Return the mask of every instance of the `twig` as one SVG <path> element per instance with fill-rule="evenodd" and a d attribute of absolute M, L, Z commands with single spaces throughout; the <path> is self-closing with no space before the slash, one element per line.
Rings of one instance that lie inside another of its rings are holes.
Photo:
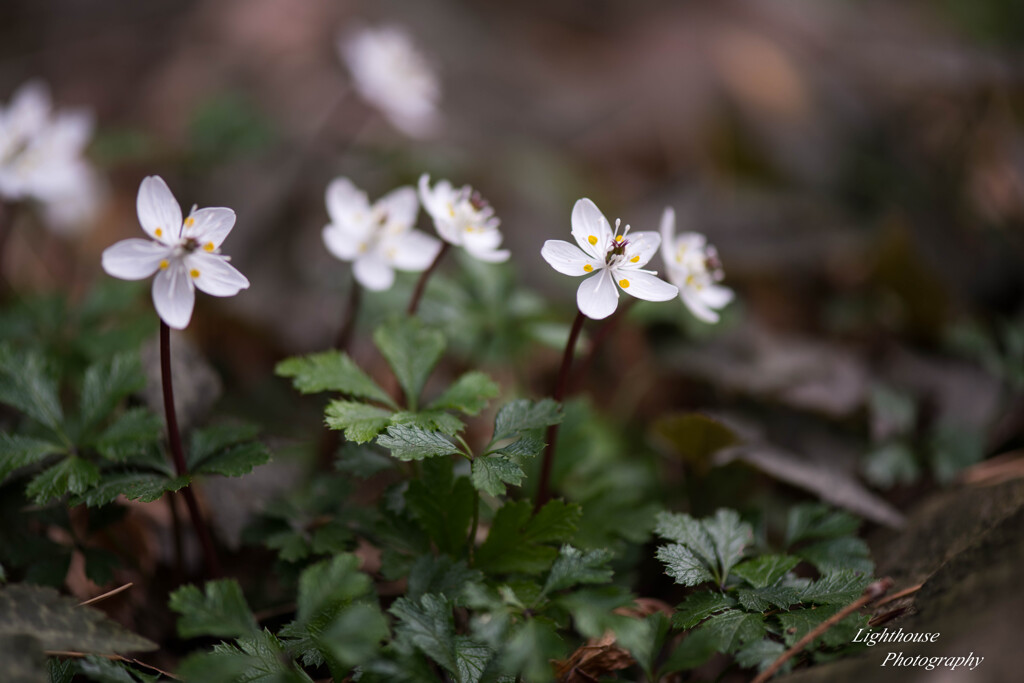
<path fill-rule="evenodd" d="M 119 587 L 92 598 L 80 603 L 79 606 L 87 606 L 101 601 L 118 594 L 132 587 L 134 583 L 130 582 Z"/>
<path fill-rule="evenodd" d="M 753 679 L 752 683 L 765 683 L 791 658 L 800 652 L 808 645 L 832 627 L 854 612 L 883 596 L 893 585 L 892 579 L 885 578 L 868 585 L 861 597 L 848 605 L 813 629 L 776 659 L 770 666 Z"/>
<path fill-rule="evenodd" d="M 137 665 L 159 673 L 160 674 L 174 680 L 182 680 L 175 675 L 154 666 L 133 658 L 128 658 L 115 654 L 88 653 L 73 651 L 48 651 L 43 652 L 47 656 L 77 658 L 84 658 L 90 656 L 95 656 L 102 657 L 109 660 L 123 662 Z"/>
<path fill-rule="evenodd" d="M 884 605 L 917 592 L 925 585 L 923 583 L 902 590 L 886 597 L 876 603 L 875 608 L 880 607 Z"/>
<path fill-rule="evenodd" d="M 434 260 L 427 269 L 423 272 L 416 285 L 407 310 L 407 315 L 412 316 L 416 314 L 421 299 L 427 282 L 450 247 L 450 243 L 444 241 Z"/>

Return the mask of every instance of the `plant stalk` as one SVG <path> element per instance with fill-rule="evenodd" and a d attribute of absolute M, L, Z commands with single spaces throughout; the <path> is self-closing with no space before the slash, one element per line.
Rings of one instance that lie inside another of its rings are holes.
<path fill-rule="evenodd" d="M 176 416 L 172 382 L 170 348 L 170 327 L 161 319 L 160 326 L 160 345 L 163 400 L 170 448 L 177 476 L 185 476 L 189 474 L 184 454 Z M 211 533 L 202 516 L 191 484 L 180 490 L 186 502 L 193 527 L 202 547 L 206 569 L 207 578 L 216 578 L 222 575 Z"/>
<path fill-rule="evenodd" d="M 353 276 L 351 281 L 349 295 L 346 309 L 343 320 L 336 339 L 335 348 L 341 351 L 345 351 L 350 343 L 361 304 L 362 296 L 362 288 Z"/>
<path fill-rule="evenodd" d="M 563 357 L 553 397 L 556 402 L 561 403 L 567 391 L 568 380 L 576 345 L 585 317 L 582 312 L 578 312 L 570 331 Z M 549 425 L 546 436 L 546 447 L 543 460 L 537 497 L 534 512 L 538 511 L 550 500 L 550 479 L 559 428 L 559 424 Z"/>
<path fill-rule="evenodd" d="M 443 242 L 440 250 L 432 263 L 422 274 L 418 281 L 411 297 L 407 311 L 407 315 L 411 316 L 415 315 L 426 287 L 427 282 L 438 265 L 451 246 L 449 242 Z"/>

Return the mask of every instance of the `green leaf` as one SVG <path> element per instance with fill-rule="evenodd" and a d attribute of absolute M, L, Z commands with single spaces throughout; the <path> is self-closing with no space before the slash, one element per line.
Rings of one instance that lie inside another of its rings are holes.
<path fill-rule="evenodd" d="M 545 441 L 538 436 L 528 434 L 508 445 L 493 451 L 493 453 L 514 457 L 534 457 L 540 454 L 546 446 Z"/>
<path fill-rule="evenodd" d="M 545 683 L 554 680 L 554 672 L 549 662 L 563 658 L 565 646 L 553 624 L 544 619 L 534 618 L 528 620 L 518 628 L 514 630 L 508 639 L 502 654 L 502 668 L 521 675 L 522 679 L 535 683 Z"/>
<path fill-rule="evenodd" d="M 870 575 L 874 569 L 874 564 L 870 558 L 870 551 L 866 542 L 859 538 L 850 536 L 825 540 L 801 548 L 795 552 L 801 558 L 812 564 L 823 574 L 827 574 L 846 569 L 864 573 Z"/>
<path fill-rule="evenodd" d="M 480 683 L 489 662 L 494 658 L 494 652 L 487 646 L 473 641 L 469 636 L 456 636 L 455 645 L 455 655 L 457 667 L 457 673 L 456 680 L 460 683 Z"/>
<path fill-rule="evenodd" d="M 0 636 L 0 660 L 3 664 L 3 671 L 5 680 L 14 683 L 49 683 L 46 661 L 43 647 L 35 637 L 25 634 Z"/>
<path fill-rule="evenodd" d="M 26 494 L 34 499 L 38 505 L 67 493 L 80 494 L 84 492 L 99 481 L 100 475 L 98 468 L 87 460 L 76 456 L 72 456 L 64 459 L 35 476 L 28 485 L 26 489 Z"/>
<path fill-rule="evenodd" d="M 493 442 L 514 437 L 522 433 L 537 430 L 561 422 L 563 416 L 559 404 L 551 399 L 545 399 L 535 402 L 524 399 L 518 399 L 505 404 L 496 415 Z"/>
<path fill-rule="evenodd" d="M 415 410 L 424 384 L 443 353 L 446 345 L 445 335 L 438 330 L 427 327 L 418 317 L 395 318 L 374 330 L 374 342 L 391 367 L 407 398 L 407 404 L 411 410 Z"/>
<path fill-rule="evenodd" d="M 497 574 L 506 573 L 540 574 L 548 569 L 558 554 L 557 549 L 542 544 L 567 541 L 575 531 L 580 515 L 579 507 L 556 500 L 551 501 L 534 516 L 529 501 L 508 501 L 497 511 L 487 538 L 477 551 L 475 559 L 476 566 L 485 572 Z"/>
<path fill-rule="evenodd" d="M 377 443 L 391 451 L 392 456 L 404 461 L 416 460 L 459 453 L 459 449 L 442 434 L 425 430 L 419 427 L 408 425 L 393 425 L 388 428 L 387 433 L 377 438 Z"/>
<path fill-rule="evenodd" d="M 841 607 L 836 605 L 805 609 L 798 609 L 781 613 L 774 616 L 780 623 L 785 644 L 790 647 L 823 622 L 838 612 Z M 818 638 L 809 645 L 807 649 L 812 649 L 823 642 Z"/>
<path fill-rule="evenodd" d="M 57 379 L 40 354 L 34 353 L 16 354 L 7 347 L 0 347 L 0 402 L 19 410 L 29 417 L 58 434 L 62 434 L 64 418 L 58 395 Z"/>
<path fill-rule="evenodd" d="M 271 459 L 271 454 L 264 444 L 258 441 L 254 441 L 225 449 L 204 460 L 193 469 L 192 474 L 217 474 L 225 476 L 237 477 L 250 473 L 254 467 L 267 463 Z"/>
<path fill-rule="evenodd" d="M 656 435 L 667 444 L 681 457 L 701 470 L 707 470 L 710 465 L 710 459 L 718 451 L 741 441 L 734 432 L 720 422 L 698 413 L 664 416 L 654 423 L 653 428 Z"/>
<path fill-rule="evenodd" d="M 766 638 L 746 645 L 736 653 L 736 662 L 743 668 L 757 668 L 760 672 L 769 667 L 785 650 L 785 646 L 781 643 Z"/>
<path fill-rule="evenodd" d="M 121 353 L 108 360 L 91 365 L 85 371 L 80 399 L 82 426 L 87 430 L 107 417 L 122 399 L 144 387 L 145 379 L 137 353 Z"/>
<path fill-rule="evenodd" d="M 96 683 L 136 683 L 140 680 L 149 681 L 157 680 L 157 676 L 145 676 L 134 670 L 123 662 L 110 660 L 103 657 L 93 655 L 77 660 L 75 667 L 77 673 Z"/>
<path fill-rule="evenodd" d="M 147 408 L 138 407 L 127 410 L 116 418 L 96 440 L 95 445 L 99 453 L 105 458 L 118 462 L 123 462 L 136 457 L 149 454 L 162 438 L 164 422 Z"/>
<path fill-rule="evenodd" d="M 753 542 L 753 531 L 750 525 L 741 521 L 737 511 L 729 509 L 719 509 L 713 518 L 702 520 L 703 525 L 712 540 L 718 561 L 720 585 L 725 583 L 732 568 L 744 556 L 745 548 Z"/>
<path fill-rule="evenodd" d="M 861 522 L 848 513 L 830 508 L 826 505 L 818 503 L 809 503 L 795 506 L 790 510 L 787 520 L 786 543 L 787 548 L 801 541 L 834 538 L 856 534 Z"/>
<path fill-rule="evenodd" d="M 802 602 L 807 602 L 825 605 L 845 605 L 851 603 L 861 595 L 864 589 L 870 582 L 870 577 L 852 570 L 845 570 L 827 574 L 804 589 L 800 597 Z"/>
<path fill-rule="evenodd" d="M 435 556 L 428 554 L 419 557 L 414 563 L 409 573 L 408 582 L 407 597 L 414 600 L 428 593 L 441 595 L 451 600 L 457 599 L 467 585 L 483 582 L 483 575 L 480 571 L 469 568 L 464 560 L 456 561 L 446 555 Z"/>
<path fill-rule="evenodd" d="M 526 525 L 523 536 L 527 542 L 536 543 L 558 543 L 570 540 L 577 528 L 582 512 L 578 505 L 560 500 L 552 500 L 539 510 Z M 521 501 L 526 503 L 528 507 L 528 501 Z"/>
<path fill-rule="evenodd" d="M 0 482 L 6 479 L 9 474 L 18 469 L 41 461 L 49 455 L 66 452 L 65 448 L 47 441 L 25 436 L 0 432 Z"/>
<path fill-rule="evenodd" d="M 77 600 L 61 596 L 53 588 L 25 585 L 9 585 L 0 589 L 0 614 L 4 615 L 0 622 L 0 640 L 9 636 L 28 635 L 38 640 L 44 650 L 112 653 L 156 650 L 158 645 L 127 630 L 97 610 L 79 605 Z"/>
<path fill-rule="evenodd" d="M 345 439 L 357 443 L 364 443 L 373 439 L 390 424 L 392 412 L 386 409 L 363 403 L 340 400 L 334 400 L 327 407 L 325 413 L 326 423 L 331 429 L 344 431 Z"/>
<path fill-rule="evenodd" d="M 359 368 L 347 354 L 335 350 L 331 350 L 300 357 L 294 357 L 279 362 L 274 371 L 280 376 L 293 378 L 293 386 L 302 393 L 317 393 L 327 391 L 336 391 L 352 397 L 364 398 L 397 408 L 390 396 Z"/>
<path fill-rule="evenodd" d="M 427 407 L 431 409 L 440 410 L 454 410 L 470 416 L 474 416 L 484 409 L 489 401 L 497 397 L 500 392 L 500 387 L 487 374 L 477 371 L 471 371 L 463 375 Z"/>
<path fill-rule="evenodd" d="M 690 629 L 711 615 L 736 606 L 736 600 L 730 596 L 716 591 L 699 591 L 688 596 L 677 608 L 672 621 L 673 627 L 683 629 Z"/>
<path fill-rule="evenodd" d="M 702 628 L 689 632 L 686 637 L 671 653 L 659 670 L 660 675 L 689 670 L 699 667 L 710 659 L 718 649 L 717 633 Z"/>
<path fill-rule="evenodd" d="M 318 615 L 326 613 L 334 614 L 354 599 L 370 592 L 372 585 L 370 578 L 359 570 L 359 559 L 352 554 L 342 554 L 310 566 L 300 574 L 297 604 L 297 621 L 300 625 L 308 623 Z"/>
<path fill-rule="evenodd" d="M 179 490 L 190 483 L 190 476 L 169 477 L 164 474 L 148 472 L 129 472 L 104 476 L 98 484 L 82 494 L 72 499 L 71 505 L 84 504 L 93 507 L 112 503 L 118 496 L 123 495 L 130 500 L 138 500 L 142 502 L 152 502 L 162 497 L 165 492 L 173 492 Z"/>
<path fill-rule="evenodd" d="M 438 410 L 426 410 L 417 412 L 400 411 L 393 414 L 391 420 L 391 425 L 412 425 L 433 432 L 438 431 L 450 436 L 460 432 L 465 429 L 465 424 L 457 417 L 447 412 Z"/>
<path fill-rule="evenodd" d="M 189 656 L 180 664 L 177 674 L 181 679 L 190 683 L 222 683 L 226 681 L 252 683 L 312 683 L 312 679 L 296 666 L 291 657 L 285 652 L 277 638 L 265 630 L 237 640 L 235 645 L 223 643 L 214 646 L 212 652 Z"/>
<path fill-rule="evenodd" d="M 942 483 L 949 483 L 961 470 L 982 460 L 985 453 L 985 435 L 979 430 L 952 423 L 941 423 L 935 429 L 929 440 L 930 454 L 930 461 L 937 479 Z"/>
<path fill-rule="evenodd" d="M 913 452 L 906 443 L 899 442 L 892 442 L 870 451 L 863 460 L 863 471 L 866 478 L 871 484 L 886 489 L 890 488 L 897 484 L 909 485 L 915 482 L 920 476 L 921 472 Z"/>
<path fill-rule="evenodd" d="M 221 453 L 230 447 L 252 441 L 259 434 L 259 426 L 243 423 L 241 424 L 222 424 L 196 430 L 192 433 L 188 457 L 188 463 L 190 470 L 195 470 L 205 461 Z"/>
<path fill-rule="evenodd" d="M 710 617 L 699 629 L 712 635 L 716 644 L 716 649 L 720 652 L 727 654 L 734 652 L 744 645 L 764 637 L 766 629 L 762 615 L 743 612 L 736 610 L 730 610 Z"/>
<path fill-rule="evenodd" d="M 495 497 L 506 494 L 506 483 L 518 487 L 526 476 L 519 464 L 508 458 L 497 456 L 485 456 L 476 458 L 472 464 L 472 472 L 471 477 L 473 485 L 479 490 Z"/>
<path fill-rule="evenodd" d="M 463 476 L 442 485 L 432 484 L 425 479 L 411 481 L 405 496 L 406 504 L 413 516 L 427 533 L 440 551 L 452 555 L 459 555 L 465 546 L 476 500 L 476 494 L 470 481 Z M 451 463 L 439 463 L 450 471 Z"/>
<path fill-rule="evenodd" d="M 737 565 L 733 569 L 733 574 L 739 576 L 756 588 L 774 585 L 799 563 L 799 558 L 785 555 L 764 555 Z"/>
<path fill-rule="evenodd" d="M 170 594 L 169 607 L 182 616 L 178 620 L 177 629 L 180 636 L 184 638 L 203 636 L 237 637 L 250 636 L 258 633 L 259 629 L 237 582 L 233 579 L 224 579 L 206 582 L 203 593 L 194 585 L 185 585 Z"/>
<path fill-rule="evenodd" d="M 709 572 L 718 573 L 718 560 L 713 541 L 702 523 L 685 513 L 676 513 L 660 512 L 657 517 L 655 533 L 662 537 L 673 541 L 686 547 L 693 558 Z M 676 551 L 672 554 L 678 556 L 682 563 L 681 567 L 690 563 L 681 552 Z"/>
<path fill-rule="evenodd" d="M 455 651 L 455 635 L 452 605 L 442 597 L 427 594 L 415 601 L 404 598 L 398 598 L 389 610 L 398 620 L 395 630 L 396 640 L 407 642 L 454 675 L 458 676 L 458 667 Z"/>
<path fill-rule="evenodd" d="M 380 649 L 380 643 L 388 638 L 389 634 L 388 622 L 377 606 L 363 603 L 355 603 L 343 608 L 314 640 L 319 648 L 332 659 L 347 667 L 355 667 L 372 659 Z"/>
<path fill-rule="evenodd" d="M 612 579 L 613 571 L 605 565 L 614 557 L 610 550 L 602 549 L 583 551 L 568 545 L 563 545 L 551 569 L 543 589 L 543 594 L 547 594 L 568 588 L 580 584 L 596 584 L 607 583 Z"/>
<path fill-rule="evenodd" d="M 656 558 L 666 565 L 665 573 L 674 579 L 676 583 L 686 586 L 695 586 L 715 579 L 705 562 L 691 551 L 688 547 L 681 544 L 669 544 L 671 545 L 657 547 Z"/>
<path fill-rule="evenodd" d="M 767 586 L 753 589 L 741 588 L 737 590 L 737 597 L 741 605 L 749 611 L 762 612 L 775 607 L 785 610 L 801 601 L 801 591 L 796 588 L 785 586 Z"/>

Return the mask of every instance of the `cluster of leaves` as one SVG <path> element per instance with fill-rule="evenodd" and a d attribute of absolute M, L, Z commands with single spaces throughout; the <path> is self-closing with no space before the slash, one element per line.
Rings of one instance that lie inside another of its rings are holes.
<path fill-rule="evenodd" d="M 664 564 L 668 575 L 681 585 L 692 587 L 713 584 L 709 589 L 693 592 L 679 605 L 670 625 L 689 633 L 665 660 L 659 674 L 691 669 L 704 663 L 716 652 L 734 656 L 740 667 L 764 669 L 806 634 L 860 596 L 869 582 L 872 568 L 865 542 L 854 536 L 859 521 L 849 515 L 814 503 L 795 507 L 788 516 L 785 553 L 768 553 L 747 557 L 754 542 L 753 530 L 734 510 L 720 509 L 714 517 L 697 520 L 685 514 L 661 513 L 655 533 L 672 543 L 658 547 L 657 556 Z M 848 651 L 857 629 L 866 627 L 866 617 L 854 613 L 808 646 L 812 660 L 823 660 Z M 820 574 L 816 580 L 793 573 L 803 563 L 811 564 Z"/>

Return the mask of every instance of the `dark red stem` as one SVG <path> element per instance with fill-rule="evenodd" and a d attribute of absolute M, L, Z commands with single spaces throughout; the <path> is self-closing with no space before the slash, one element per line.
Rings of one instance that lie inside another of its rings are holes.
<path fill-rule="evenodd" d="M 335 347 L 342 352 L 346 350 L 351 340 L 362 299 L 362 288 L 353 276 L 350 286 L 349 296 L 345 313 L 344 318 L 337 337 Z"/>
<path fill-rule="evenodd" d="M 554 400 L 561 403 L 567 391 L 568 380 L 576 345 L 585 317 L 582 312 L 578 312 L 571 329 L 563 356 L 562 362 L 553 396 Z M 541 509 L 550 499 L 550 477 L 553 464 L 559 425 L 555 424 L 548 427 L 546 439 L 547 444 L 542 465 L 535 512 Z"/>
<path fill-rule="evenodd" d="M 416 314 L 418 307 L 426 286 L 427 282 L 450 247 L 449 242 L 443 242 L 442 246 L 434 260 L 428 268 L 423 272 L 416 285 L 407 310 L 407 315 L 412 316 Z"/>
<path fill-rule="evenodd" d="M 170 449 L 175 467 L 178 476 L 188 476 L 188 470 L 176 417 L 172 382 L 170 348 L 170 329 L 166 323 L 161 320 L 160 327 L 160 340 L 161 370 L 163 397 Z M 213 579 L 222 575 L 211 533 L 202 516 L 192 487 L 189 485 L 180 490 L 186 502 L 193 527 L 202 547 L 206 568 L 207 578 Z"/>

